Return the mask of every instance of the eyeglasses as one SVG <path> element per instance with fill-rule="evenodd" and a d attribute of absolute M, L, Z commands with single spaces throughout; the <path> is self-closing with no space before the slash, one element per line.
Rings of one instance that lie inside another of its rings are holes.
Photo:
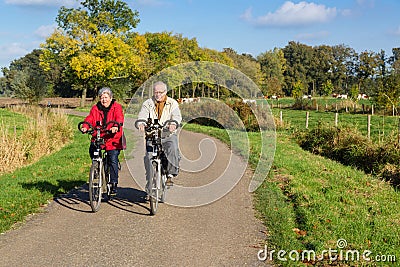
<path fill-rule="evenodd" d="M 155 91 L 154 94 L 163 94 L 167 91 Z"/>

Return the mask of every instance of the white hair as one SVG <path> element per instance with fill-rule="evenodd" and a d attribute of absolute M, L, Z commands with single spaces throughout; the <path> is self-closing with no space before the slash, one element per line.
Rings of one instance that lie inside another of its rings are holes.
<path fill-rule="evenodd" d="M 110 88 L 108 87 L 104 87 L 100 89 L 98 93 L 98 95 L 100 98 L 102 94 L 103 95 L 105 93 L 107 93 L 112 99 L 113 95 L 113 94 Z"/>
<path fill-rule="evenodd" d="M 167 86 L 164 82 L 160 81 L 158 81 L 154 83 L 153 86 L 153 90 L 158 86 L 162 87 L 163 89 L 163 91 L 167 91 Z"/>

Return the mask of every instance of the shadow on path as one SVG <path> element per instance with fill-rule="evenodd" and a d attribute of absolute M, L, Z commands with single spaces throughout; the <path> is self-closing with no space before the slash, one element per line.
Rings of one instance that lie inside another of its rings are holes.
<path fill-rule="evenodd" d="M 118 187 L 118 194 L 114 197 L 113 197 L 108 201 L 103 200 L 101 205 L 110 205 L 119 209 L 132 213 L 142 215 L 149 215 L 149 209 L 145 199 L 146 192 L 132 188 Z M 86 184 L 81 187 L 72 190 L 66 194 L 60 195 L 53 200 L 62 206 L 72 210 L 87 213 L 91 213 L 90 205 L 89 201 L 88 184 Z M 141 209 L 145 209 L 145 212 L 140 212 L 136 210 L 137 206 Z"/>

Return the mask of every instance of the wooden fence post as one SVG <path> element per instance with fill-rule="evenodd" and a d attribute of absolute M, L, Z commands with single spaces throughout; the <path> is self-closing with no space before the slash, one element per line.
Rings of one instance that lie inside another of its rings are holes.
<path fill-rule="evenodd" d="M 368 115 L 368 122 L 367 126 L 368 132 L 368 139 L 370 139 L 371 129 L 371 115 Z"/>
<path fill-rule="evenodd" d="M 338 113 L 335 113 L 335 127 L 339 126 L 338 125 Z"/>
<path fill-rule="evenodd" d="M 283 123 L 283 119 L 282 110 L 280 112 L 280 122 Z"/>
<path fill-rule="evenodd" d="M 309 112 L 307 110 L 306 115 L 306 129 L 308 129 L 309 116 Z"/>

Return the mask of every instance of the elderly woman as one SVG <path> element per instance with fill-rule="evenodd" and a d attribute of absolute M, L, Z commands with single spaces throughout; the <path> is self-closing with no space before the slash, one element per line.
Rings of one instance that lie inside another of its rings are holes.
<path fill-rule="evenodd" d="M 107 152 L 108 160 L 110 163 L 110 174 L 112 186 L 111 193 L 115 195 L 117 193 L 118 175 L 118 157 L 123 147 L 122 141 L 123 133 L 122 126 L 124 122 L 123 107 L 113 99 L 113 95 L 111 89 L 106 87 L 100 89 L 98 94 L 100 101 L 92 107 L 89 114 L 84 120 L 94 126 L 100 123 L 100 125 L 105 125 L 111 121 L 119 122 L 120 128 L 118 132 L 118 127 L 115 126 L 110 129 L 112 133 L 108 134 L 104 134 L 105 143 L 104 147 Z M 95 148 L 93 142 L 95 138 L 95 134 L 94 132 L 91 144 L 89 148 L 89 153 L 92 159 Z M 83 128 L 82 127 L 82 131 L 85 132 L 89 129 Z"/>

